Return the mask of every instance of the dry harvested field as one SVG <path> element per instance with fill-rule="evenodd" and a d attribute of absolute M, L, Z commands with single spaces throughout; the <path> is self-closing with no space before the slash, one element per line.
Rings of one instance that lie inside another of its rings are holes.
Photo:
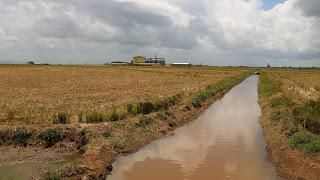
<path fill-rule="evenodd" d="M 279 174 L 288 179 L 315 179 L 320 176 L 320 69 L 265 69 L 261 71 L 262 75 L 260 81 L 260 102 L 263 110 L 262 121 L 262 125 L 264 126 L 267 143 L 271 159 L 274 161 L 278 168 Z"/>
<path fill-rule="evenodd" d="M 139 67 L 104 67 L 60 66 L 4 66 L 0 68 L 0 120 L 10 122 L 16 121 L 30 123 L 50 123 L 54 114 L 60 112 L 67 112 L 73 115 L 92 110 L 104 111 L 114 105 L 116 106 L 123 105 L 133 102 L 147 99 L 158 98 L 174 95 L 181 93 L 191 93 L 229 77 L 239 74 L 241 70 L 226 69 L 218 68 L 161 68 Z"/>
<path fill-rule="evenodd" d="M 170 135 L 174 129 L 194 119 L 202 112 L 216 99 L 220 97 L 237 84 L 244 80 L 253 69 L 236 68 L 191 67 L 187 68 L 118 66 L 38 66 L 0 66 L 0 114 L 1 118 L 0 131 L 0 165 L 12 164 L 24 162 L 42 162 L 65 161 L 67 156 L 67 161 L 73 164 L 58 171 L 54 170 L 43 174 L 45 180 L 54 177 L 74 177 L 79 178 L 84 177 L 97 178 L 105 177 L 112 169 L 111 164 L 115 157 L 135 151 L 140 147 L 149 142 L 160 137 Z"/>

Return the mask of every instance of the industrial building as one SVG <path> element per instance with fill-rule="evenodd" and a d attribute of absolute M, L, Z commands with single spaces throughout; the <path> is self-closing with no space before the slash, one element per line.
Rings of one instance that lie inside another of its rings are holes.
<path fill-rule="evenodd" d="M 165 65 L 166 63 L 165 58 L 163 58 L 157 57 L 155 54 L 155 57 L 146 58 L 145 56 L 137 56 L 133 57 L 132 64 L 139 65 L 158 65 L 156 64 Z"/>

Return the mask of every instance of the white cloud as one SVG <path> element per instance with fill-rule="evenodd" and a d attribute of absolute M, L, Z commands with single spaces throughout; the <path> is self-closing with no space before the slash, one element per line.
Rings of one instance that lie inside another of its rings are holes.
<path fill-rule="evenodd" d="M 22 62 L 29 58 L 52 63 L 80 63 L 87 62 L 100 63 L 114 59 L 127 59 L 134 55 L 139 54 L 151 55 L 158 52 L 173 61 L 191 61 L 195 63 L 202 63 L 218 65 L 263 65 L 269 62 L 279 65 L 289 64 L 294 65 L 320 65 L 320 39 L 318 35 L 320 31 L 319 15 L 316 7 L 317 1 L 288 0 L 268 11 L 261 9 L 262 2 L 258 0 L 170 0 L 110 0 L 106 1 L 94 0 L 45 0 L 1 0 L 0 5 L 0 53 L 0 61 L 17 61 Z"/>

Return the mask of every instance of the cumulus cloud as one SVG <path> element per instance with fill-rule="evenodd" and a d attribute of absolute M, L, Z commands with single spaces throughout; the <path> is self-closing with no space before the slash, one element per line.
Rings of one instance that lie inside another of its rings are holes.
<path fill-rule="evenodd" d="M 268 11 L 261 9 L 262 1 L 260 0 L 159 0 L 110 0 L 106 1 L 96 0 L 45 0 L 1 0 L 0 5 L 1 14 L 0 19 L 0 62 L 22 62 L 30 58 L 41 61 L 55 63 L 101 63 L 116 59 L 127 59 L 136 54 L 149 55 L 156 53 L 164 56 L 171 61 L 189 61 L 197 64 L 199 63 L 215 65 L 263 65 L 267 62 L 271 62 L 277 65 L 301 65 L 306 64 L 320 65 L 320 39 L 318 35 L 320 31 L 318 1 L 314 0 L 305 1 L 299 0 L 288 0 Z"/>

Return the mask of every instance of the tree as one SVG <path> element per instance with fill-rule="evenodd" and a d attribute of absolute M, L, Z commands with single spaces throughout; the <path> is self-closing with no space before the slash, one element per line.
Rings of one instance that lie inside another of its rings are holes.
<path fill-rule="evenodd" d="M 272 67 L 271 66 L 268 62 L 267 67 L 268 68 Z"/>
<path fill-rule="evenodd" d="M 27 64 L 32 65 L 36 64 L 33 62 L 35 61 L 28 61 Z"/>

